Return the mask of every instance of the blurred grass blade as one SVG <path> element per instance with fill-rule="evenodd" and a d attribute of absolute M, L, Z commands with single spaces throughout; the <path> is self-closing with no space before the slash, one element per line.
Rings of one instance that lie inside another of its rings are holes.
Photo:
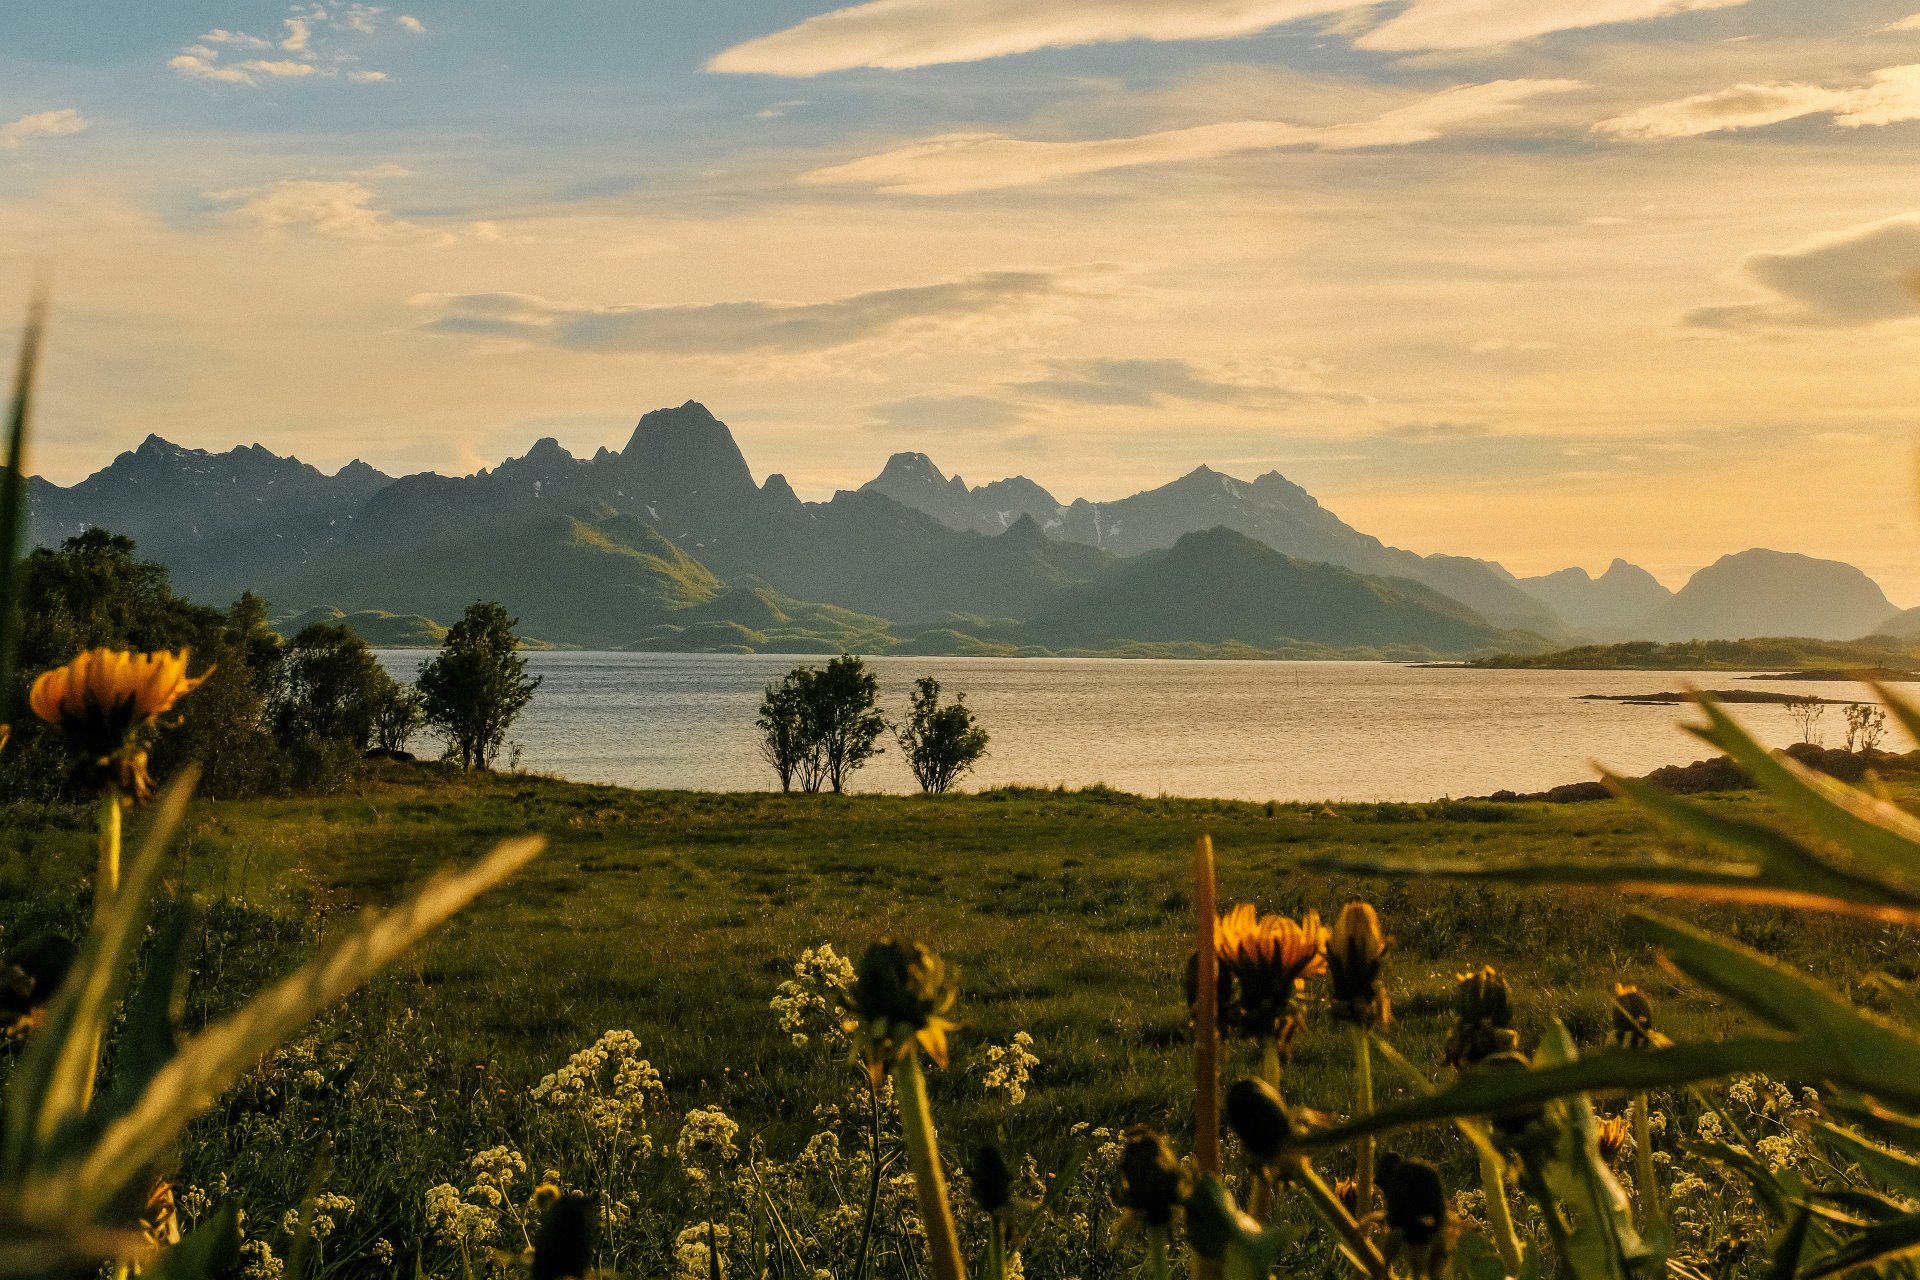
<path fill-rule="evenodd" d="M 1866 1131 L 1885 1143 L 1920 1149 L 1920 1118 L 1904 1115 L 1890 1110 L 1869 1099 L 1847 1098 L 1828 1098 L 1825 1102 L 1826 1109 L 1858 1128 Z"/>
<path fill-rule="evenodd" d="M 1590 1102 L 1584 1092 L 1566 1096 L 1557 1106 L 1559 1123 L 1549 1125 L 1553 1136 L 1550 1151 L 1515 1142 L 1528 1180 L 1536 1184 L 1535 1190 L 1572 1211 L 1561 1241 L 1567 1262 L 1581 1280 L 1629 1280 L 1648 1252 L 1634 1227 L 1626 1193 L 1599 1154 L 1597 1125 Z M 1548 1068 L 1577 1064 L 1578 1053 L 1564 1024 L 1555 1020 L 1543 1038 L 1536 1060 Z M 1549 1214 L 1549 1226 L 1558 1225 L 1559 1215 Z"/>
<path fill-rule="evenodd" d="M 1687 730 L 1726 753 L 1792 814 L 1827 838 L 1883 871 L 1920 876 L 1920 820 L 1882 799 L 1806 768 L 1790 758 L 1776 756 L 1738 725 L 1711 697 L 1696 693 L 1696 701 L 1709 720 L 1706 726 L 1687 726 Z"/>
<path fill-rule="evenodd" d="M 1863 1268 L 1876 1267 L 1920 1254 L 1920 1214 L 1914 1214 L 1871 1226 L 1846 1244 L 1807 1265 L 1799 1274 L 1799 1280 L 1819 1280 Z"/>
<path fill-rule="evenodd" d="M 7 1118 L 3 1168 L 10 1177 L 21 1177 L 38 1162 L 44 1148 L 62 1128 L 83 1118 L 104 1032 L 113 1019 L 113 1001 L 127 977 L 131 961 L 142 940 L 151 887 L 157 877 L 164 851 L 183 815 L 198 772 L 188 766 L 168 785 L 157 804 L 145 838 L 127 865 L 121 890 L 112 896 L 83 941 L 75 966 L 48 1011 L 46 1023 L 31 1040 L 7 1089 Z"/>
<path fill-rule="evenodd" d="M 1647 1051 L 1608 1051 L 1567 1064 L 1515 1074 L 1467 1074 L 1453 1085 L 1430 1096 L 1414 1099 L 1335 1127 L 1302 1135 L 1295 1145 L 1308 1150 L 1351 1144 L 1358 1137 L 1422 1124 L 1521 1109 L 1580 1092 L 1614 1090 L 1626 1092 L 1664 1088 L 1743 1073 L 1759 1072 L 1793 1078 L 1820 1079 L 1830 1058 L 1824 1049 L 1797 1040 L 1751 1037 L 1711 1044 L 1683 1045 Z M 1920 1080 L 1916 1080 L 1911 1091 L 1920 1092 Z"/>
<path fill-rule="evenodd" d="M 1823 1075 L 1883 1097 L 1910 1100 L 1920 1094 L 1920 1040 L 1866 1012 L 1856 1009 L 1836 994 L 1759 953 L 1653 913 L 1637 912 L 1634 917 L 1672 964 L 1691 977 L 1777 1027 L 1792 1032 L 1821 1047 L 1828 1062 Z"/>
<path fill-rule="evenodd" d="M 1708 842 L 1739 850 L 1755 860 L 1762 884 L 1813 901 L 1827 899 L 1873 908 L 1899 908 L 1909 919 L 1920 921 L 1920 893 L 1852 872 L 1835 865 L 1803 843 L 1770 826 L 1719 814 L 1701 804 L 1680 799 L 1642 781 L 1604 774 L 1605 781 L 1617 793 L 1670 824 Z"/>
<path fill-rule="evenodd" d="M 545 846 L 543 838 L 527 837 L 504 842 L 470 868 L 436 874 L 407 903 L 369 919 L 345 939 L 192 1040 L 151 1081 L 125 1114 L 113 1120 L 87 1149 L 45 1162 L 24 1191 L 25 1206 L 34 1217 L 98 1212 L 119 1187 L 127 1172 L 161 1157 L 190 1120 L 255 1064 L 259 1057 L 477 896 L 521 867 Z"/>
<path fill-rule="evenodd" d="M 1770 1246 L 1770 1263 L 1762 1280 L 1794 1280 L 1804 1248 L 1812 1218 L 1805 1209 L 1801 1209 L 1775 1237 Z"/>
<path fill-rule="evenodd" d="M 5 473 L 0 479 L 0 723 L 9 723 L 16 709 L 13 704 L 19 639 L 15 621 L 20 593 L 25 517 L 25 450 L 30 426 L 34 391 L 47 314 L 47 289 L 44 281 L 37 282 L 29 300 L 8 414 Z"/>
<path fill-rule="evenodd" d="M 1880 1145 L 1841 1127 L 1822 1122 L 1813 1127 L 1827 1142 L 1860 1167 L 1873 1179 L 1909 1197 L 1920 1197 L 1920 1161 L 1905 1153 Z"/>
<path fill-rule="evenodd" d="M 177 1023 L 187 975 L 186 955 L 201 922 L 200 912 L 183 903 L 170 910 L 158 930 L 158 939 L 147 961 L 143 979 L 127 999 L 125 1025 L 119 1039 L 116 1056 L 114 1093 L 109 1100 L 111 1110 L 120 1111 L 161 1067 L 174 1056 L 178 1048 Z"/>
<path fill-rule="evenodd" d="M 1869 681 L 1869 687 L 1887 710 L 1915 742 L 1916 746 L 1920 746 L 1920 708 L 1886 684 L 1878 681 Z"/>

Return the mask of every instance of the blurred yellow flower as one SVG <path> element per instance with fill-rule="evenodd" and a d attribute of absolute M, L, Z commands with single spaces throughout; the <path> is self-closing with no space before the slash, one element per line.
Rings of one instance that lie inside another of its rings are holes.
<path fill-rule="evenodd" d="M 1221 969 L 1223 993 L 1231 979 L 1233 996 L 1228 1023 L 1249 1039 L 1274 1041 L 1284 1050 L 1301 1025 L 1300 998 L 1304 993 L 1306 978 L 1325 972 L 1327 932 L 1316 911 L 1307 911 L 1298 921 L 1274 914 L 1261 916 L 1252 904 L 1242 902 L 1216 920 L 1215 943 Z"/>
<path fill-rule="evenodd" d="M 37 716 L 60 729 L 87 761 L 101 771 L 100 782 L 112 781 L 136 799 L 144 798 L 150 784 L 145 771 L 145 751 L 139 746 L 139 734 L 210 677 L 211 669 L 197 677 L 188 677 L 189 649 L 140 654 L 98 647 L 36 677 L 30 691 L 29 705 Z"/>

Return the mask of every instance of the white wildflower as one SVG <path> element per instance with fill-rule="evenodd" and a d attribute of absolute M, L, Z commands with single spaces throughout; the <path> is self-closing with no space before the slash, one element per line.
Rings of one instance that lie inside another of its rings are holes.
<path fill-rule="evenodd" d="M 690 1178 L 697 1182 L 703 1182 L 721 1166 L 736 1158 L 738 1150 L 734 1140 L 739 1132 L 739 1125 L 717 1106 L 691 1110 L 686 1115 L 684 1124 L 675 1145 L 675 1155 Z"/>
<path fill-rule="evenodd" d="M 241 1268 L 240 1275 L 246 1280 L 280 1280 L 284 1275 L 285 1265 L 283 1260 L 275 1256 L 269 1243 L 263 1239 L 255 1238 L 243 1242 L 240 1247 Z"/>
<path fill-rule="evenodd" d="M 452 1184 L 441 1183 L 425 1192 L 425 1215 L 428 1227 L 442 1244 L 464 1250 L 468 1245 L 483 1243 L 493 1238 L 498 1228 L 498 1217 L 487 1208 L 467 1202 Z"/>
<path fill-rule="evenodd" d="M 1039 1064 L 1039 1058 L 1032 1052 L 1033 1038 L 1024 1030 L 1016 1033 L 1008 1045 L 989 1045 L 986 1050 L 987 1069 L 982 1082 L 989 1093 L 1004 1092 L 1009 1105 L 1018 1106 L 1026 1099 L 1026 1090 L 1033 1068 Z"/>
<path fill-rule="evenodd" d="M 792 978 L 781 983 L 769 1003 L 781 1030 L 789 1035 L 795 1047 L 804 1048 L 810 1041 L 809 1028 L 823 1029 L 832 1037 L 844 1037 L 841 1025 L 845 1018 L 856 976 L 853 963 L 838 954 L 829 943 L 803 951 L 794 966 Z"/>
<path fill-rule="evenodd" d="M 732 1234 L 730 1228 L 724 1225 L 702 1222 L 688 1227 L 679 1232 L 674 1241 L 675 1280 L 710 1280 L 712 1273 L 712 1252 L 718 1251 L 720 1278 L 724 1280 L 729 1271 L 727 1250 Z"/>

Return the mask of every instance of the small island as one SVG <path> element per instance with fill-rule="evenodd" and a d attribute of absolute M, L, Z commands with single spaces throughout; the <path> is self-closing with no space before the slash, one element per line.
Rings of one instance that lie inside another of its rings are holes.
<path fill-rule="evenodd" d="M 1771 673 L 1763 678 L 1845 680 L 1860 677 L 1892 682 L 1920 682 L 1920 644 L 1894 637 L 1872 636 L 1857 640 L 1837 641 L 1798 637 L 1778 637 L 1737 640 L 1641 641 L 1581 646 L 1536 654 L 1501 654 L 1456 664 L 1468 669 L 1749 671 Z"/>

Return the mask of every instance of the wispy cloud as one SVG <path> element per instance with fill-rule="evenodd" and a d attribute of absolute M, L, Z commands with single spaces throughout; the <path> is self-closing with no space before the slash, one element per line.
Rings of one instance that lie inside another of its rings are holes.
<path fill-rule="evenodd" d="M 208 199 L 228 206 L 223 218 L 230 224 L 268 233 L 303 233 L 335 239 L 373 243 L 402 241 L 416 245 L 442 245 L 474 240 L 495 241 L 503 238 L 494 223 L 480 222 L 421 224 L 396 216 L 378 203 L 378 191 L 362 179 L 405 176 L 408 171 L 397 166 L 377 165 L 347 177 L 323 179 L 307 178 L 285 179 L 263 185 L 207 193 Z"/>
<path fill-rule="evenodd" d="M 412 15 L 402 14 L 396 18 L 396 24 L 403 29 L 415 34 L 424 34 L 426 29 L 421 20 Z"/>
<path fill-rule="evenodd" d="M 1116 407 L 1151 407 L 1179 401 L 1257 408 L 1276 408 L 1311 402 L 1363 403 L 1366 397 L 1327 387 L 1321 370 L 1309 365 L 1288 365 L 1251 368 L 1176 358 L 1095 358 L 1051 361 L 1044 377 L 1010 384 L 1011 389 L 1039 398 Z"/>
<path fill-rule="evenodd" d="M 821 302 L 738 301 L 698 305 L 592 304 L 559 301 L 522 293 L 428 294 L 413 301 L 440 313 L 420 327 L 433 333 L 517 338 L 542 345 L 583 351 L 691 354 L 735 354 L 753 351 L 817 351 L 918 328 L 940 328 L 1035 308 L 1078 292 L 1098 270 L 1073 269 L 1052 271 L 1008 271 L 985 273 L 929 284 L 867 292 Z"/>
<path fill-rule="evenodd" d="M 1748 0 L 1413 0 L 1397 14 L 1354 40 L 1359 48 L 1383 51 L 1421 51 L 1477 48 L 1512 43 L 1561 31 L 1668 18 L 1685 12 L 1736 7 L 1746 4 Z"/>
<path fill-rule="evenodd" d="M 1920 316 L 1920 214 L 1909 214 L 1847 229 L 1786 250 L 1748 254 L 1737 269 L 1741 279 L 1771 296 L 1759 301 L 1699 308 L 1689 313 L 1685 322 L 1696 327 L 1727 329 L 1778 327 L 1854 327 Z"/>
<path fill-rule="evenodd" d="M 1837 89 L 1799 82 L 1777 82 L 1744 84 L 1653 105 L 1597 123 L 1594 132 L 1631 140 L 1661 140 L 1755 128 L 1815 114 L 1830 115 L 1835 126 L 1853 128 L 1891 124 L 1920 118 L 1920 63 L 1879 69 L 1867 85 Z"/>
<path fill-rule="evenodd" d="M 940 135 L 900 148 L 806 173 L 800 181 L 820 185 L 867 185 L 902 194 L 943 195 L 1020 186 L 1128 167 L 1212 159 L 1245 152 L 1295 148 L 1335 151 L 1404 146 L 1434 140 L 1453 127 L 1511 112 L 1534 96 L 1576 88 L 1580 82 L 1567 80 L 1509 80 L 1452 88 L 1362 122 L 1309 127 L 1280 121 L 1240 120 L 1119 138 L 1060 142 L 1038 141 L 986 133 Z"/>
<path fill-rule="evenodd" d="M 929 394 L 910 397 L 870 407 L 876 429 L 908 433 L 934 431 L 953 432 L 998 430 L 1024 422 L 1027 416 L 1020 408 L 994 397 L 976 394 L 942 395 Z"/>
<path fill-rule="evenodd" d="M 1382 23 L 1371 22 L 1372 0 L 1050 0 L 873 0 L 811 17 L 797 25 L 726 49 L 707 63 L 710 71 L 804 77 L 861 67 L 897 69 L 976 61 L 1038 50 L 1134 40 L 1167 41 L 1217 40 L 1248 36 L 1303 19 L 1339 14 L 1354 15 L 1346 25 L 1362 48 L 1399 51 L 1466 48 L 1506 43 L 1562 30 L 1660 18 L 1692 10 L 1736 6 L 1748 0 L 1414 0 Z"/>
<path fill-rule="evenodd" d="M 282 20 L 284 33 L 276 42 L 245 31 L 214 28 L 169 58 L 167 66 L 181 77 L 223 84 L 254 86 L 280 80 L 313 78 L 344 79 L 361 84 L 387 80 L 386 72 L 359 68 L 359 55 L 342 46 L 343 38 L 374 36 L 380 29 L 385 8 L 363 4 L 295 3 Z M 397 26 L 416 33 L 425 31 L 417 19 L 403 16 L 395 20 Z M 286 57 L 260 56 L 273 49 Z"/>
<path fill-rule="evenodd" d="M 77 134 L 89 128 L 91 123 L 78 109 L 65 108 L 27 115 L 5 124 L 0 124 L 0 150 L 17 150 L 30 141 Z"/>

